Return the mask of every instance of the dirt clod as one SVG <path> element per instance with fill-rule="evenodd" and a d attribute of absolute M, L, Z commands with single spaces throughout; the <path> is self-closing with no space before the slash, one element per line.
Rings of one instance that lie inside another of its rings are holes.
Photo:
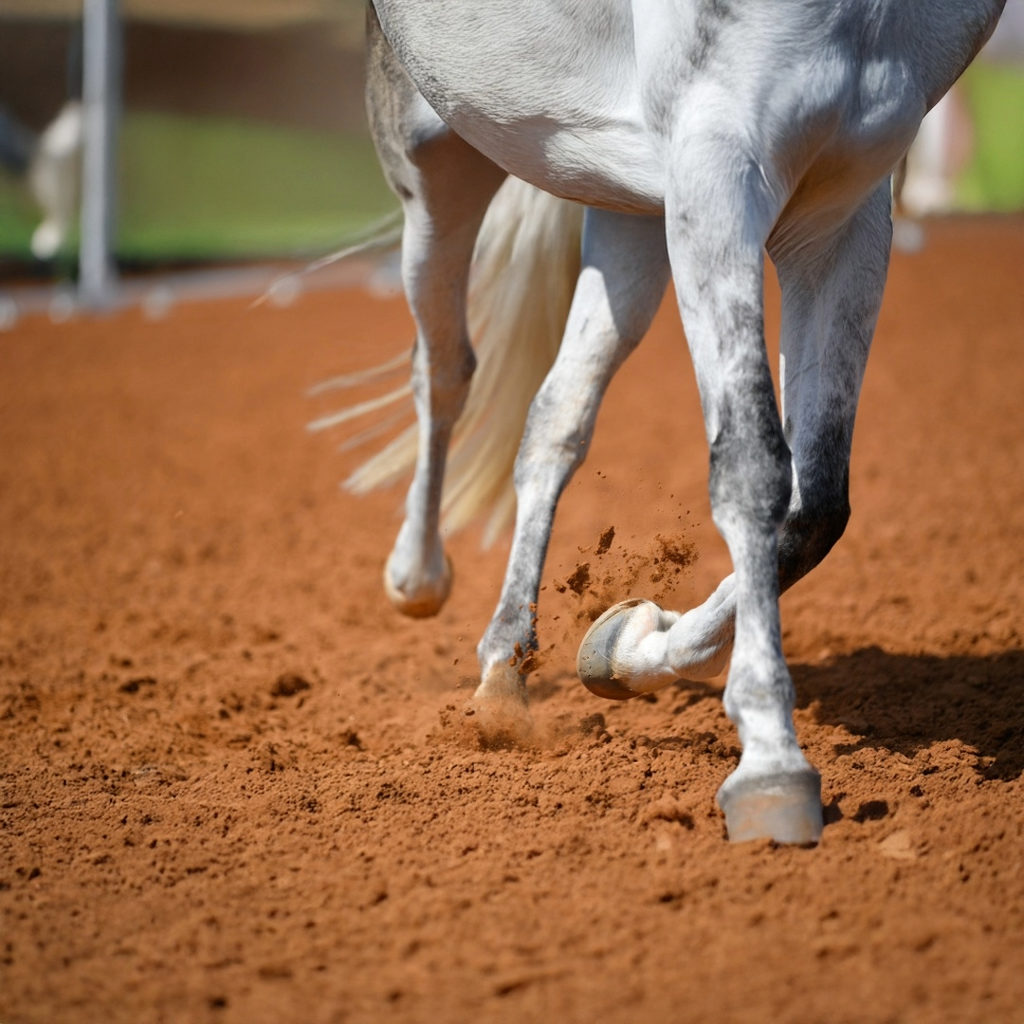
<path fill-rule="evenodd" d="M 310 690 L 312 686 L 307 680 L 297 673 L 290 672 L 281 674 L 276 680 L 270 691 L 272 697 L 291 697 L 303 691 Z"/>

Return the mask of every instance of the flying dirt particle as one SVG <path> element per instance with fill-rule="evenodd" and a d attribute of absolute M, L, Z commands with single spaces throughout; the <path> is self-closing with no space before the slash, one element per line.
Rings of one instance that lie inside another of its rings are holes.
<path fill-rule="evenodd" d="M 519 670 L 521 674 L 526 675 L 534 672 L 544 663 L 545 659 L 536 651 L 529 651 L 519 665 Z"/>
<path fill-rule="evenodd" d="M 611 526 L 601 534 L 595 553 L 598 556 L 605 554 L 610 548 L 615 535 L 615 527 Z"/>
<path fill-rule="evenodd" d="M 575 572 L 566 580 L 566 584 L 577 596 L 581 596 L 586 591 L 590 584 L 590 567 L 589 563 L 582 563 L 576 567 Z"/>
<path fill-rule="evenodd" d="M 508 661 L 509 666 L 517 669 L 521 675 L 527 675 L 539 668 L 544 659 L 536 651 L 530 650 L 524 651 L 520 643 L 517 642 L 514 647 L 514 654 Z"/>
<path fill-rule="evenodd" d="M 153 686 L 157 684 L 157 680 L 150 676 L 145 676 L 131 679 L 124 683 L 119 687 L 120 691 L 131 694 L 137 693 L 142 686 Z"/>
<path fill-rule="evenodd" d="M 669 561 L 682 569 L 696 562 L 699 552 L 694 544 L 682 538 L 666 538 L 660 535 L 656 538 L 660 546 L 660 556 L 662 560 Z"/>

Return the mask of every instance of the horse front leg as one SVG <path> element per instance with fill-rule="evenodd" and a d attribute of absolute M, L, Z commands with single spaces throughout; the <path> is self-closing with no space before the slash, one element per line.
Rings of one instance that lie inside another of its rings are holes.
<path fill-rule="evenodd" d="M 764 339 L 763 318 L 763 255 L 765 242 L 779 212 L 760 166 L 750 159 L 741 144 L 728 145 L 719 129 L 702 140 L 688 138 L 665 202 L 668 242 L 678 299 L 699 388 L 710 451 L 709 485 L 713 519 L 730 550 L 735 574 L 728 599 L 734 606 L 734 642 L 724 701 L 726 712 L 736 725 L 743 751 L 739 765 L 717 793 L 732 841 L 764 837 L 784 842 L 817 841 L 822 828 L 820 777 L 800 750 L 793 723 L 794 687 L 782 653 L 779 607 L 779 530 L 785 519 L 792 491 L 792 462 L 775 399 Z"/>
<path fill-rule="evenodd" d="M 771 249 L 782 289 L 781 368 L 780 377 L 785 438 L 792 451 L 794 479 L 789 507 L 779 537 L 779 589 L 784 592 L 819 564 L 842 535 L 849 517 L 849 460 L 857 402 L 887 274 L 891 232 L 889 187 L 886 181 L 839 230 L 814 239 L 803 238 L 790 252 Z M 577 669 L 585 685 L 599 696 L 620 700 L 661 689 L 678 679 L 705 679 L 725 670 L 733 647 L 736 607 L 736 576 L 730 574 L 704 603 L 683 613 L 662 609 L 651 601 L 630 600 L 611 607 L 591 626 L 580 647 Z"/>
<path fill-rule="evenodd" d="M 581 271 L 559 353 L 531 406 L 515 466 L 517 510 L 513 543 L 498 606 L 478 647 L 482 680 L 474 696 L 482 707 L 510 704 L 521 711 L 526 707 L 526 680 L 537 645 L 534 617 L 542 571 L 558 498 L 588 451 L 599 406 L 611 378 L 648 329 L 666 288 L 669 274 L 662 219 L 587 210 L 584 228 Z"/>

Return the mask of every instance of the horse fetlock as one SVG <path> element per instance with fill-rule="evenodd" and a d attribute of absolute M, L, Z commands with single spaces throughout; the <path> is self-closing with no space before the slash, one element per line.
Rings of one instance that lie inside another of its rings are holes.
<path fill-rule="evenodd" d="M 595 695 L 614 700 L 624 700 L 665 687 L 679 677 L 668 665 L 664 655 L 668 632 L 679 618 L 679 613 L 665 611 L 653 602 L 641 599 L 631 599 L 612 606 L 593 623 L 581 642 L 577 658 L 577 672 L 584 685 Z"/>
<path fill-rule="evenodd" d="M 792 716 L 795 699 L 795 690 L 791 676 L 781 656 L 773 657 L 773 652 L 748 644 L 734 650 L 723 701 L 724 710 L 736 727 L 745 751 L 752 757 L 780 758 L 793 751 L 800 757 Z"/>
<path fill-rule="evenodd" d="M 726 637 L 702 638 L 696 641 L 689 640 L 684 632 L 673 632 L 669 639 L 669 663 L 673 671 L 679 678 L 691 680 L 705 680 L 720 675 L 728 667 L 733 647 L 731 635 Z"/>

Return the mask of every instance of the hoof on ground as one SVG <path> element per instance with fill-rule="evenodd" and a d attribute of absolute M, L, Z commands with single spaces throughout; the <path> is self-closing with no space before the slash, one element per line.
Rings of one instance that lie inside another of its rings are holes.
<path fill-rule="evenodd" d="M 390 565 L 386 566 L 383 579 L 385 592 L 393 605 L 404 615 L 415 618 L 423 618 L 435 616 L 442 608 L 450 593 L 453 575 L 452 563 L 445 553 L 443 574 L 439 580 L 429 585 L 423 586 L 411 594 L 394 585 L 391 580 Z"/>
<path fill-rule="evenodd" d="M 771 839 L 778 843 L 795 844 L 810 844 L 819 842 L 823 827 L 820 774 L 811 767 L 803 771 L 752 776 L 733 781 L 735 776 L 730 777 L 719 790 L 717 800 L 726 817 L 729 841 L 739 842 L 757 839 Z"/>
<path fill-rule="evenodd" d="M 580 644 L 577 659 L 577 672 L 585 687 L 597 696 L 613 700 L 625 700 L 658 689 L 672 681 L 673 677 L 651 677 L 627 673 L 620 660 L 623 649 L 628 650 L 650 633 L 668 628 L 678 616 L 670 617 L 656 603 L 642 599 L 631 599 L 612 606 L 593 623 Z"/>
<path fill-rule="evenodd" d="M 472 720 L 482 747 L 490 749 L 502 749 L 531 746 L 534 736 L 534 725 L 528 708 L 525 679 L 514 666 L 501 665 L 489 671 L 475 692 L 469 707 L 472 712 Z"/>

